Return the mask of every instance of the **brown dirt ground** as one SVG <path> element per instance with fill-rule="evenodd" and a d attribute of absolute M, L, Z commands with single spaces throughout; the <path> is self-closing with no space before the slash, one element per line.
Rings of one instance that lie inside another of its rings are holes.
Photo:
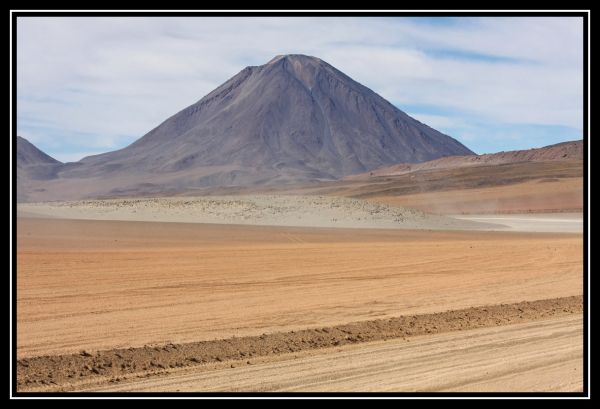
<path fill-rule="evenodd" d="M 220 339 L 343 324 L 350 322 L 465 308 L 475 306 L 570 296 L 582 293 L 583 237 L 575 234 L 557 234 L 329 229 L 196 224 L 19 219 L 17 225 L 17 352 L 19 359 L 41 355 L 77 353 L 80 349 L 95 350 Z"/>
<path fill-rule="evenodd" d="M 326 348 L 398 338 L 406 339 L 417 336 L 519 323 L 542 319 L 550 319 L 573 314 L 582 314 L 582 296 L 575 296 L 548 300 L 542 300 L 505 305 L 496 305 L 437 313 L 397 317 L 386 319 L 352 323 L 338 326 L 268 334 L 258 336 L 180 344 L 171 344 L 138 348 L 116 349 L 92 353 L 85 351 L 73 355 L 47 356 L 19 360 L 17 367 L 17 381 L 20 390 L 63 388 L 91 382 L 117 383 L 123 380 L 168 374 L 170 369 L 182 368 L 231 361 L 231 367 L 250 364 L 258 357 L 295 353 L 306 350 Z"/>
<path fill-rule="evenodd" d="M 369 174 L 353 176 L 339 181 L 319 183 L 289 189 L 298 194 L 327 194 L 367 199 L 390 204 L 400 205 L 443 214 L 468 213 L 511 213 L 581 211 L 583 207 L 583 161 L 566 161 L 564 162 L 527 162 L 440 169 L 426 169 L 398 175 L 369 176 Z M 279 188 L 280 192 L 285 192 L 284 188 Z"/>
<path fill-rule="evenodd" d="M 544 212 L 569 211 L 581 211 L 583 207 L 583 183 L 582 178 L 567 178 L 563 179 L 551 179 L 530 181 L 503 186 L 442 191 L 411 194 L 396 196 L 375 196 L 369 199 L 370 201 L 413 208 L 428 212 L 444 214 L 493 213 Z"/>
<path fill-rule="evenodd" d="M 584 376 L 583 341 L 583 320 L 581 314 L 568 314 L 521 323 L 377 341 L 252 358 L 249 364 L 235 360 L 171 369 L 151 375 L 130 376 L 117 382 L 108 382 L 95 378 L 84 384 L 72 384 L 58 389 L 103 392 L 161 392 L 261 391 L 268 392 L 306 392 L 310 391 L 331 392 L 467 391 L 480 392 L 582 392 Z"/>
<path fill-rule="evenodd" d="M 435 168 L 419 170 L 404 174 L 376 176 L 377 172 L 350 176 L 342 180 L 327 182 L 317 182 L 305 184 L 255 187 L 240 187 L 206 188 L 164 193 L 168 196 L 173 195 L 191 196 L 198 195 L 279 194 L 310 195 L 327 195 L 360 198 L 412 206 L 427 211 L 432 211 L 445 214 L 503 212 L 511 213 L 579 211 L 583 210 L 583 160 L 569 160 L 552 162 L 521 162 L 439 169 Z"/>

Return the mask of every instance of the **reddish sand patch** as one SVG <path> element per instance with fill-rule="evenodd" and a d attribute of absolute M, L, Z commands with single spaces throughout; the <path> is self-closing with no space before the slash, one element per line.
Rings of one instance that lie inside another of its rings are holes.
<path fill-rule="evenodd" d="M 444 214 L 479 213 L 508 213 L 531 212 L 572 211 L 581 211 L 583 207 L 583 182 L 581 178 L 568 178 L 559 180 L 552 179 L 531 181 L 503 186 L 481 188 L 461 189 L 420 193 L 395 196 L 378 196 L 368 199 L 376 202 L 419 209 L 428 212 Z"/>
<path fill-rule="evenodd" d="M 18 219 L 17 283 L 18 357 L 137 346 L 152 343 L 180 343 L 293 330 L 409 314 L 426 313 L 483 305 L 568 296 L 582 294 L 582 235 L 484 232 L 447 232 L 297 228 L 195 224 Z"/>

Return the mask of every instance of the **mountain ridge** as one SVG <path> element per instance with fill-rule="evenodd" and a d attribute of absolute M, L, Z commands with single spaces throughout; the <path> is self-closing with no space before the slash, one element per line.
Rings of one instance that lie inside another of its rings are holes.
<path fill-rule="evenodd" d="M 16 151 L 17 155 L 17 164 L 22 167 L 25 166 L 45 164 L 60 164 L 62 163 L 41 150 L 25 138 L 17 135 L 16 143 L 17 147 Z"/>
<path fill-rule="evenodd" d="M 17 135 L 15 146 L 17 173 L 17 200 L 24 201 L 29 198 L 29 192 L 35 190 L 35 181 L 43 181 L 55 178 L 63 164 L 59 161 L 42 151 L 26 139 Z"/>
<path fill-rule="evenodd" d="M 516 150 L 465 156 L 451 156 L 425 162 L 417 163 L 402 163 L 373 170 L 367 173 L 351 175 L 345 179 L 357 179 L 375 177 L 395 176 L 413 172 L 437 169 L 447 169 L 471 166 L 496 165 L 524 162 L 582 161 L 583 159 L 583 140 L 573 140 L 545 146 L 538 148 L 534 148 L 523 150 Z"/>

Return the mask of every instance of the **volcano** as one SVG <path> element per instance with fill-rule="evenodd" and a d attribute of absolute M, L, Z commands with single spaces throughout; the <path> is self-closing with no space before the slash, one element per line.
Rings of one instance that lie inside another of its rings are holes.
<path fill-rule="evenodd" d="M 468 148 L 449 136 L 439 132 L 409 116 L 374 92 L 318 58 L 302 55 L 281 55 L 263 65 L 247 67 L 197 102 L 174 115 L 130 145 L 120 150 L 84 158 L 78 162 L 63 165 L 55 174 L 58 183 L 56 193 L 65 192 L 65 198 L 75 196 L 89 197 L 144 193 L 157 193 L 206 187 L 271 185 L 335 179 L 393 164 L 422 162 L 447 156 L 474 154 Z"/>

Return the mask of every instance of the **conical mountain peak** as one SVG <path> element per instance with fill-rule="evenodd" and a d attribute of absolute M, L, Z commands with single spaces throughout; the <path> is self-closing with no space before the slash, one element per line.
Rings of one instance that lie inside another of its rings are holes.
<path fill-rule="evenodd" d="M 284 54 L 276 56 L 264 65 L 276 63 L 284 60 L 289 61 L 293 61 L 303 64 L 301 63 L 307 64 L 324 63 L 324 61 L 316 57 L 302 54 Z"/>
<path fill-rule="evenodd" d="M 372 91 L 319 58 L 298 54 L 278 55 L 264 65 L 245 68 L 197 102 L 172 116 L 131 145 L 121 150 L 85 158 L 78 163 L 67 166 L 60 172 L 59 178 L 83 181 L 90 177 L 114 181 L 113 189 L 103 188 L 97 194 L 111 194 L 115 191 L 136 191 L 145 186 L 155 191 L 216 186 L 242 186 L 330 180 L 396 163 L 421 162 L 446 156 L 473 154 L 470 150 L 455 140 L 415 120 Z"/>

